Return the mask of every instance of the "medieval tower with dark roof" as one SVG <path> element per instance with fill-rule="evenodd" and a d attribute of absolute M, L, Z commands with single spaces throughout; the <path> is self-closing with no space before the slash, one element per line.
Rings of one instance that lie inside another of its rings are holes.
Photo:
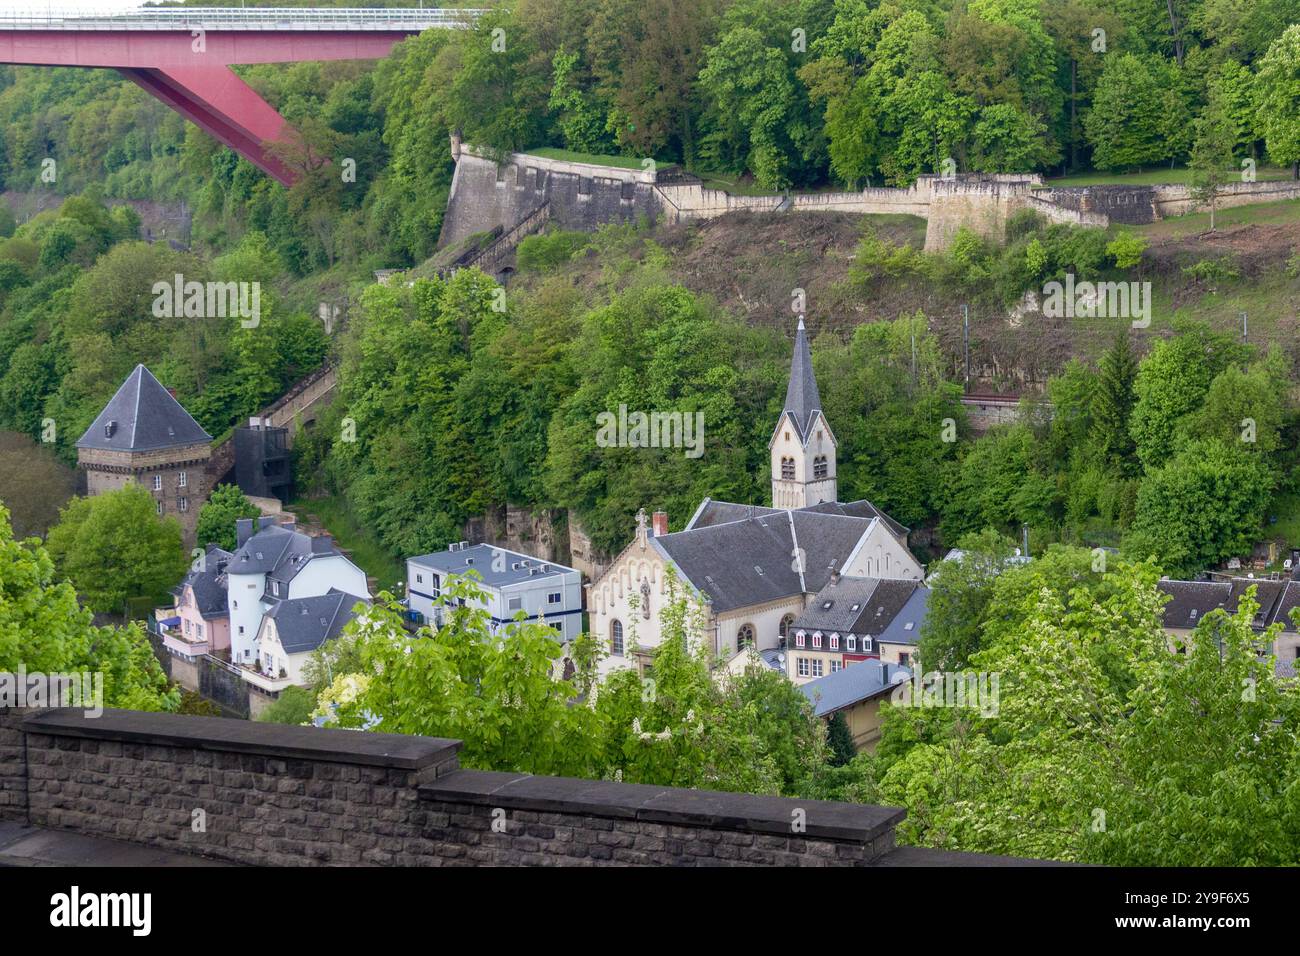
<path fill-rule="evenodd" d="M 186 546 L 193 547 L 198 510 L 211 492 L 207 470 L 211 452 L 211 438 L 145 366 L 138 364 L 77 443 L 79 468 L 86 474 L 86 493 L 92 496 L 123 487 L 129 482 L 137 482 L 153 495 L 159 515 L 176 517 L 181 525 Z"/>
<path fill-rule="evenodd" d="M 823 415 L 803 318 L 799 318 L 785 403 L 769 444 L 772 480 L 772 507 L 795 510 L 837 500 L 836 459 L 836 440 Z"/>

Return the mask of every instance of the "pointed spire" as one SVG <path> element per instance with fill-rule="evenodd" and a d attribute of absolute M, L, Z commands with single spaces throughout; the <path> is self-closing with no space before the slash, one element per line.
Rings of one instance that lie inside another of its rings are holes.
<path fill-rule="evenodd" d="M 815 380 L 803 315 L 800 315 L 796 333 L 789 380 L 784 410 L 793 420 L 801 440 L 805 439 L 815 413 L 821 410 L 819 391 Z"/>

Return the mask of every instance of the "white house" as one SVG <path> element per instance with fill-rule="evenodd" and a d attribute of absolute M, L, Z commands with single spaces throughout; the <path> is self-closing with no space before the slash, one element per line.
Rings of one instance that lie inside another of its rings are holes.
<path fill-rule="evenodd" d="M 582 588 L 580 572 L 573 568 L 500 547 L 459 542 L 444 551 L 407 558 L 407 606 L 436 627 L 440 624 L 440 608 L 436 605 L 450 579 L 474 572 L 482 579 L 474 583 L 484 594 L 483 600 L 472 603 L 489 614 L 494 630 L 514 620 L 522 612 L 528 621 L 541 621 L 554 627 L 563 643 L 574 639 L 582 632 Z"/>
<path fill-rule="evenodd" d="M 283 602 L 325 596 L 337 591 L 358 600 L 369 600 L 370 595 L 365 573 L 337 550 L 329 536 L 314 537 L 275 524 L 273 517 L 237 520 L 237 548 L 226 565 L 230 628 L 231 662 L 246 668 L 245 678 L 261 687 L 265 682 L 257 666 L 264 619 Z"/>
<path fill-rule="evenodd" d="M 803 320 L 799 319 L 785 404 L 770 441 L 772 508 L 705 499 L 681 532 L 669 533 L 667 514 L 655 512 L 652 525 L 640 511 L 634 540 L 589 587 L 588 608 L 592 633 L 605 642 L 608 653 L 600 670 L 648 667 L 661 640 L 660 610 L 668 599 L 667 572 L 670 566 L 701 624 L 696 635 L 714 656 L 729 658 L 751 647 L 773 662 L 792 636 L 791 626 L 834 577 L 921 581 L 924 571 L 907 547 L 907 530 L 866 500 L 844 503 L 837 501 L 836 440 L 822 412 Z"/>
<path fill-rule="evenodd" d="M 289 684 L 304 684 L 303 667 L 311 654 L 324 642 L 336 637 L 354 616 L 353 610 L 358 603 L 368 603 L 359 596 L 332 589 L 325 595 L 290 599 L 279 602 L 264 615 L 256 642 L 256 670 L 266 681 L 251 680 L 267 689 L 281 689 Z"/>

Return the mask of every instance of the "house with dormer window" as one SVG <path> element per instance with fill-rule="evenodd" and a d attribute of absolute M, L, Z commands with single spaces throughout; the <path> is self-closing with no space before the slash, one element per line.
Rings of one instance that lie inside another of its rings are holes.
<path fill-rule="evenodd" d="M 245 680 L 264 691 L 273 694 L 294 681 L 279 677 L 280 667 L 264 668 L 260 650 L 263 642 L 265 618 L 285 613 L 277 610 L 284 603 L 338 593 L 349 597 L 348 612 L 357 601 L 369 601 L 370 594 L 365 573 L 335 547 L 330 536 L 311 536 L 276 523 L 273 517 L 237 520 L 236 525 L 237 547 L 226 563 L 231 662 L 241 668 Z M 310 641 L 304 632 L 312 630 L 317 646 L 338 631 L 334 626 L 338 614 L 312 613 L 303 621 L 295 620 L 293 647 L 301 648 Z M 286 673 L 290 671 L 288 647 L 282 647 Z M 318 622 L 321 617 L 327 617 L 325 625 Z"/>

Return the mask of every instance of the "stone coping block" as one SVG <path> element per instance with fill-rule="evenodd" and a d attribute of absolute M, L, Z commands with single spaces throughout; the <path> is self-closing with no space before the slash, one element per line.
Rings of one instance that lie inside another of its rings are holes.
<path fill-rule="evenodd" d="M 45 712 L 24 720 L 23 728 L 28 733 L 261 755 L 408 770 L 418 770 L 437 765 L 455 757 L 463 742 L 449 739 L 256 722 L 234 719 L 105 709 L 100 717 L 90 717 L 81 709 L 65 708 Z"/>
<path fill-rule="evenodd" d="M 421 799 L 543 812 L 573 814 L 667 824 L 824 839 L 865 844 L 894 829 L 907 815 L 904 809 L 877 806 L 589 780 L 461 769 L 419 786 Z"/>

